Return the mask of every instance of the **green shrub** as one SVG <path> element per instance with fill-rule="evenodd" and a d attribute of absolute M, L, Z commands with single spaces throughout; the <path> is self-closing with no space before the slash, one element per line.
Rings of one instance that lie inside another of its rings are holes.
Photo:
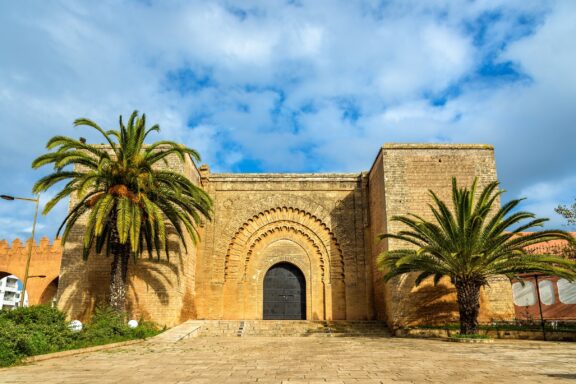
<path fill-rule="evenodd" d="M 45 306 L 33 306 L 7 311 L 0 311 L 0 365 L 11 364 L 26 356 L 53 352 L 64 349 L 73 342 L 74 336 L 67 326 L 64 315 L 56 309 Z"/>
<path fill-rule="evenodd" d="M 0 366 L 8 366 L 16 363 L 24 357 L 64 350 L 79 348 L 154 336 L 160 332 L 158 328 L 153 323 L 141 321 L 138 327 L 133 329 L 128 327 L 125 315 L 116 313 L 108 308 L 98 308 L 89 324 L 87 324 L 81 332 L 73 332 L 68 328 L 68 324 L 63 313 L 56 309 L 46 306 L 33 306 L 11 310 L 0 310 Z"/>
<path fill-rule="evenodd" d="M 487 335 L 483 334 L 457 334 L 450 336 L 451 338 L 466 339 L 487 339 L 491 338 Z"/>
<path fill-rule="evenodd" d="M 79 335 L 78 346 L 96 345 L 135 339 L 141 339 L 153 336 L 159 333 L 158 328 L 153 323 L 140 321 L 138 327 L 133 329 L 128 326 L 125 314 L 120 314 L 107 307 L 97 308 L 91 321 Z"/>
<path fill-rule="evenodd" d="M 25 349 L 26 341 L 22 334 L 19 331 L 16 325 L 12 321 L 8 320 L 1 316 L 0 317 L 0 366 L 7 366 L 15 363 L 21 359 L 25 355 L 22 350 Z"/>
<path fill-rule="evenodd" d="M 117 340 L 129 335 L 131 329 L 126 325 L 127 320 L 124 314 L 120 314 L 115 312 L 109 308 L 97 308 L 89 325 L 88 323 L 81 335 L 86 340 L 97 340 L 105 342 L 107 340 Z"/>
<path fill-rule="evenodd" d="M 0 318 L 10 319 L 18 324 L 27 325 L 46 324 L 59 325 L 63 325 L 66 327 L 65 317 L 63 313 L 56 309 L 45 305 L 37 305 L 29 307 L 17 308 L 13 310 L 0 310 Z"/>

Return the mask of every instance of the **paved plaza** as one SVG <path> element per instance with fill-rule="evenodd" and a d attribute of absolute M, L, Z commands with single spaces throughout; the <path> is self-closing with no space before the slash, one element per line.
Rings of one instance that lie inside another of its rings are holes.
<path fill-rule="evenodd" d="M 4 384 L 13 383 L 68 383 L 72 384 L 91 383 L 155 384 L 174 383 L 413 383 L 491 383 L 495 382 L 546 383 L 576 382 L 576 344 L 568 343 L 521 341 L 497 341 L 492 344 L 464 344 L 433 340 L 389 338 L 331 337 L 196 337 L 173 343 L 153 341 L 127 347 L 56 359 L 0 370 L 0 382 Z"/>

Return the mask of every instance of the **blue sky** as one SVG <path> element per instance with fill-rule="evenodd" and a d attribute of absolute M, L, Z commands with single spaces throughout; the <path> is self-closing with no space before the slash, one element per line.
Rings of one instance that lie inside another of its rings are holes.
<path fill-rule="evenodd" d="M 84 136 L 94 143 L 101 139 L 71 125 L 74 119 L 85 116 L 113 129 L 119 115 L 138 109 L 163 128 L 160 137 L 180 141 L 199 150 L 213 171 L 254 172 L 355 172 L 368 169 L 380 145 L 386 142 L 488 143 L 495 145 L 499 177 L 508 197 L 528 197 L 523 208 L 552 219 L 551 226 L 561 227 L 563 221 L 552 212 L 557 203 L 571 203 L 576 195 L 576 75 L 576 1 L 503 0 L 271 1 L 36 1 L 0 2 L 0 182 L 0 193 L 29 196 L 32 184 L 47 171 L 32 171 L 30 165 L 52 135 Z M 31 228 L 32 204 L 0 202 L 0 238 L 27 237 Z M 67 207 L 63 204 L 38 222 L 40 235 L 52 236 Z"/>

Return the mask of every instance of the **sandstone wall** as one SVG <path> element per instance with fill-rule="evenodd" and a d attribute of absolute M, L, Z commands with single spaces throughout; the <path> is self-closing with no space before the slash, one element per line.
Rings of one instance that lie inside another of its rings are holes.
<path fill-rule="evenodd" d="M 175 158 L 169 159 L 169 168 L 180 172 L 204 187 L 214 200 L 214 217 L 201 228 L 201 243 L 194 247 L 189 239 L 187 252 L 171 237 L 172 256 L 157 262 L 144 258 L 130 265 L 129 309 L 132 317 L 142 317 L 171 326 L 189 319 L 261 319 L 263 314 L 263 279 L 269 268 L 279 262 L 290 262 L 301 269 L 306 279 L 307 319 L 383 319 L 392 327 L 419 323 L 441 322 L 458 319 L 454 288 L 446 280 L 436 289 L 428 284 L 413 288 L 414 275 L 399 278 L 385 284 L 375 264 L 377 255 L 383 251 L 405 246 L 393 241 L 379 241 L 377 236 L 382 233 L 399 231 L 399 224 L 390 221 L 392 216 L 414 212 L 430 219 L 428 189 L 435 190 L 444 200 L 451 196 L 451 177 L 456 176 L 460 183 L 469 183 L 478 175 L 481 187 L 497 178 L 492 147 L 481 145 L 416 145 L 390 144 L 382 147 L 370 171 L 356 174 L 212 174 L 205 165 L 198 170 L 190 161 L 183 165 Z M 88 319 L 97 303 L 104 302 L 108 289 L 111 258 L 92 254 L 87 262 L 81 259 L 81 245 L 84 229 L 82 221 L 73 230 L 63 252 L 58 305 L 72 318 Z M 482 320 L 514 317 L 510 282 L 496 278 L 482 294 Z"/>
<path fill-rule="evenodd" d="M 373 317 L 371 301 L 371 282 L 364 236 L 367 217 L 365 182 L 362 174 L 211 174 L 206 171 L 203 175 L 208 191 L 215 201 L 215 217 L 207 224 L 204 240 L 198 257 L 196 283 L 198 319 L 262 319 L 262 291 L 264 275 L 271 266 L 282 261 L 292 262 L 305 274 L 307 291 L 307 319 L 368 319 Z"/>
<path fill-rule="evenodd" d="M 48 238 L 44 237 L 38 243 L 34 242 L 32 245 L 32 254 L 30 259 L 29 272 L 30 277 L 27 282 L 28 305 L 45 304 L 50 304 L 52 299 L 56 294 L 56 288 L 58 284 L 62 251 L 59 238 L 51 244 Z M 12 242 L 11 246 L 4 240 L 0 240 L 0 278 L 10 275 L 16 275 L 20 280 L 24 279 L 28 251 L 31 244 L 31 239 L 24 244 L 19 238 Z"/>
<path fill-rule="evenodd" d="M 393 216 L 416 213 L 427 219 L 434 219 L 427 205 L 431 202 L 427 190 L 433 190 L 444 200 L 451 198 L 451 180 L 454 175 L 461 185 L 470 184 L 477 175 L 480 188 L 497 179 L 493 148 L 485 145 L 388 144 L 383 146 L 370 172 L 371 224 L 371 237 L 384 232 L 395 233 L 402 229 L 402 224 L 390 220 Z M 433 287 L 429 284 L 423 284 L 416 289 L 413 285 L 415 276 L 405 276 L 394 279 L 387 284 L 382 284 L 380 272 L 376 272 L 375 279 L 376 310 L 379 318 L 387 321 L 391 327 L 421 323 L 443 322 L 458 319 L 454 287 L 447 281 L 442 281 L 438 287 Z M 481 320 L 513 318 L 512 296 L 510 283 L 504 279 L 494 279 L 488 288 L 482 292 L 481 305 Z M 372 264 L 375 268 L 376 257 L 381 251 L 407 247 L 397 240 L 386 240 L 379 242 L 373 239 Z"/>
<path fill-rule="evenodd" d="M 162 252 L 160 260 L 150 259 L 145 252 L 140 260 L 130 262 L 129 271 L 128 310 L 131 318 L 152 320 L 161 325 L 173 326 L 196 316 L 194 306 L 194 282 L 196 259 L 196 246 L 187 238 L 187 252 L 177 240 L 175 234 L 168 236 L 171 251 L 169 257 Z M 68 317 L 85 321 L 89 319 L 98 303 L 106 304 L 109 287 L 112 257 L 92 253 L 86 262 L 82 258 L 82 241 L 85 228 L 85 220 L 80 219 L 72 230 L 63 250 L 60 281 L 58 293 L 58 307 L 67 313 Z M 169 156 L 166 167 L 172 170 L 183 174 L 195 182 L 200 182 L 199 172 L 189 158 L 184 164 L 175 156 Z M 70 202 L 70 208 L 78 201 L 74 196 Z"/>

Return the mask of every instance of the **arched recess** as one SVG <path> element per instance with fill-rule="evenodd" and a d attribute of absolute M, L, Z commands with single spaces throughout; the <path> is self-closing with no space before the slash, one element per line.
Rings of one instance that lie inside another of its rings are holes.
<path fill-rule="evenodd" d="M 39 304 L 44 305 L 50 305 L 55 297 L 57 293 L 59 280 L 59 277 L 55 277 L 48 285 L 44 290 L 41 295 L 39 300 Z"/>
<path fill-rule="evenodd" d="M 321 277 L 322 269 L 318 255 L 314 254 L 314 249 L 297 233 L 289 231 L 279 231 L 265 237 L 263 241 L 259 242 L 257 247 L 253 248 L 253 253 L 247 269 L 247 277 L 242 284 L 245 288 L 243 298 L 245 315 L 251 318 L 262 318 L 264 280 L 266 272 L 274 265 L 282 263 L 289 263 L 298 267 L 303 274 L 306 282 L 306 318 L 319 320 L 326 318 L 326 307 L 324 298 L 325 284 Z"/>
<path fill-rule="evenodd" d="M 319 320 L 324 319 L 346 319 L 345 271 L 342 252 L 335 236 L 323 222 L 313 215 L 303 210 L 291 208 L 275 208 L 263 212 L 247 221 L 235 234 L 229 245 L 224 262 L 223 281 L 224 285 L 223 318 L 262 318 L 262 286 L 265 272 L 275 263 L 288 262 L 295 264 L 303 271 L 307 282 L 307 318 Z M 279 244 L 283 244 L 284 251 L 280 250 Z M 289 248 L 294 250 L 286 253 Z"/>
<path fill-rule="evenodd" d="M 292 208 L 280 207 L 264 211 L 245 222 L 234 235 L 228 247 L 224 262 L 224 281 L 233 280 L 241 280 L 245 278 L 246 268 L 256 243 L 268 235 L 284 228 L 298 232 L 308 239 L 314 241 L 314 248 L 318 249 L 325 258 L 321 262 L 330 268 L 328 278 L 333 279 L 344 279 L 344 264 L 342 252 L 336 238 L 327 225 L 315 216 L 303 210 Z"/>

